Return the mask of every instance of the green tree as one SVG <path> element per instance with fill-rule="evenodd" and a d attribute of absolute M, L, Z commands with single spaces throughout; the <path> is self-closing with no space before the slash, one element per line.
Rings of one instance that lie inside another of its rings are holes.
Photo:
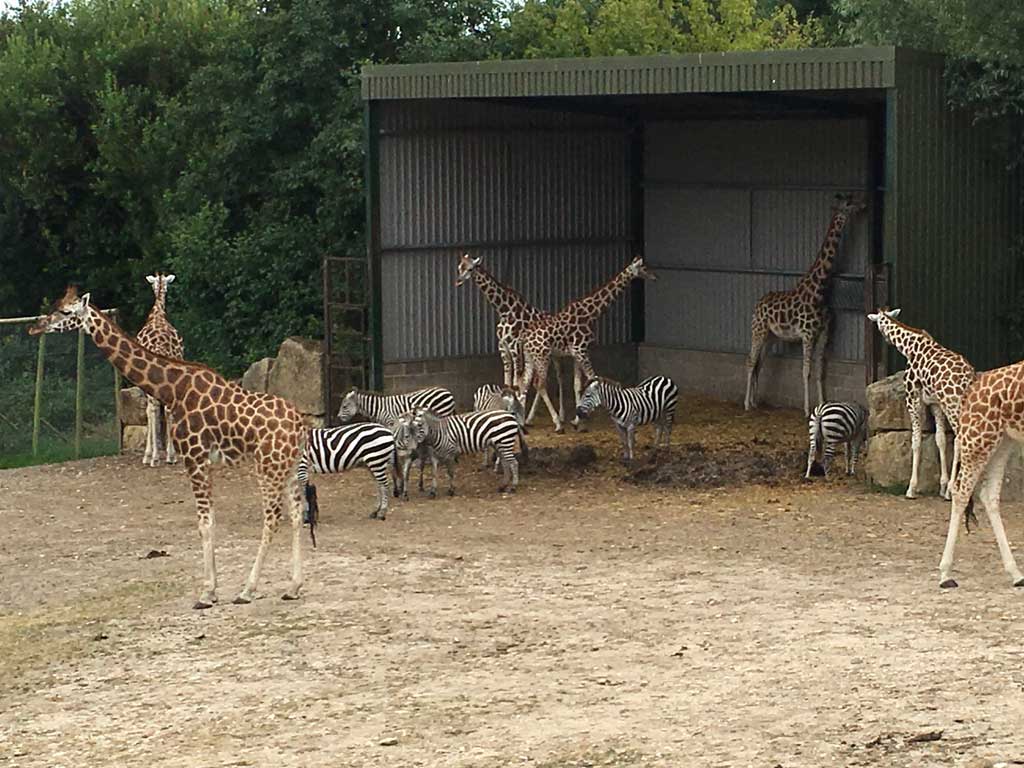
<path fill-rule="evenodd" d="M 496 34 L 497 54 L 510 58 L 527 57 L 642 55 L 727 50 L 751 50 L 806 47 L 821 41 L 821 25 L 812 15 L 800 20 L 795 9 L 787 3 L 765 5 L 754 0 L 574 0 L 528 0 L 511 12 L 506 23 Z"/>

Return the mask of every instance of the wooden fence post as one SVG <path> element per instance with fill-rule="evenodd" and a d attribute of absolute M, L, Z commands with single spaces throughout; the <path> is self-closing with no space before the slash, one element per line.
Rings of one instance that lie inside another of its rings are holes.
<path fill-rule="evenodd" d="M 123 432 L 121 414 L 121 404 L 120 400 L 121 380 L 120 372 L 117 367 L 111 364 L 114 378 L 114 393 L 116 428 L 118 452 L 119 456 L 123 451 Z M 116 322 L 118 318 L 117 310 L 113 309 L 110 314 L 112 319 Z"/>
<path fill-rule="evenodd" d="M 84 329 L 80 327 L 77 342 L 76 377 L 74 443 L 74 458 L 78 460 L 81 456 L 81 440 L 83 420 L 84 380 L 84 346 L 85 338 Z"/>
<path fill-rule="evenodd" d="M 32 454 L 34 458 L 38 456 L 41 413 L 42 389 L 44 370 L 45 348 L 46 334 L 39 334 L 39 339 L 34 399 L 32 442 Z"/>

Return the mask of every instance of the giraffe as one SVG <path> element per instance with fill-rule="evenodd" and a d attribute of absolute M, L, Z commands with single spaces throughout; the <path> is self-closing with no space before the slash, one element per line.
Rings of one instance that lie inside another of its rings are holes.
<path fill-rule="evenodd" d="M 158 273 L 145 277 L 154 292 L 154 303 L 145 323 L 136 336 L 136 341 L 150 351 L 162 356 L 179 360 L 184 358 L 183 342 L 179 333 L 166 318 L 166 299 L 167 287 L 176 279 L 174 274 L 162 275 Z M 166 463 L 171 464 L 177 463 L 170 431 L 170 424 L 159 400 L 147 394 L 147 427 L 146 446 L 143 458 L 143 465 L 157 466 L 159 452 L 161 415 L 165 426 Z"/>
<path fill-rule="evenodd" d="M 812 357 L 817 363 L 817 383 L 819 402 L 825 402 L 823 383 L 824 350 L 827 343 L 831 313 L 826 302 L 826 295 L 840 240 L 851 214 L 864 210 L 865 204 L 850 195 L 836 195 L 829 227 L 816 259 L 793 290 L 766 293 L 755 305 L 751 324 L 752 332 L 751 348 L 747 363 L 747 385 L 744 408 L 749 411 L 757 406 L 757 380 L 768 335 L 772 334 L 784 341 L 802 341 L 803 351 L 804 408 L 805 417 L 810 415 L 809 387 Z"/>
<path fill-rule="evenodd" d="M 517 291 L 499 281 L 481 265 L 482 257 L 473 258 L 466 252 L 459 259 L 455 286 L 461 286 L 471 277 L 494 308 L 498 316 L 496 332 L 503 367 L 504 385 L 515 389 L 520 379 L 523 354 L 520 339 L 522 332 L 531 322 L 550 314 L 533 306 Z M 562 383 L 561 370 L 556 359 L 554 367 L 561 403 Z"/>
<path fill-rule="evenodd" d="M 583 377 L 588 381 L 596 377 L 587 351 L 595 336 L 594 323 L 600 315 L 635 278 L 656 280 L 656 275 L 645 267 L 642 256 L 635 256 L 628 265 L 610 280 L 587 295 L 571 302 L 556 313 L 537 318 L 524 329 L 520 338 L 525 358 L 524 372 L 519 384 L 520 396 L 525 397 L 531 383 L 538 392 L 526 423 L 531 423 L 539 398 L 543 400 L 549 411 L 557 434 L 563 431 L 564 410 L 557 415 L 546 390 L 546 375 L 551 355 L 555 353 L 573 357 L 575 364 L 574 387 L 575 402 L 578 407 L 582 391 Z M 577 414 L 572 423 L 577 425 L 579 418 Z"/>
<path fill-rule="evenodd" d="M 912 469 L 906 497 L 910 499 L 916 498 L 922 434 L 926 406 L 932 411 L 936 425 L 935 440 L 938 448 L 941 469 L 940 494 L 947 499 L 951 498 L 950 480 L 956 476 L 959 457 L 958 443 L 955 438 L 959 434 L 961 400 L 975 377 L 975 370 L 963 356 L 940 345 L 926 331 L 908 326 L 894 319 L 900 314 L 900 309 L 882 309 L 877 313 L 868 314 L 868 319 L 876 324 L 883 338 L 907 358 L 907 368 L 905 373 L 906 405 L 911 419 L 912 435 Z M 954 436 L 954 449 L 951 467 L 947 473 L 946 452 L 946 421 L 952 428 Z"/>
<path fill-rule="evenodd" d="M 1000 498 L 1006 465 L 1016 445 L 1024 443 L 1024 361 L 1012 365 L 978 374 L 963 397 L 960 412 L 960 430 L 957 436 L 959 447 L 960 470 L 953 482 L 951 513 L 945 546 L 940 563 L 940 588 L 954 588 L 958 586 L 952 575 L 955 548 L 961 523 L 966 512 L 968 521 L 973 517 L 973 494 L 981 480 L 979 499 L 985 508 L 998 545 L 1003 566 L 1015 587 L 1024 587 L 1024 577 L 1017 565 L 1005 533 L 1000 514 Z"/>
<path fill-rule="evenodd" d="M 243 588 L 233 602 L 247 604 L 255 597 L 255 590 L 267 550 L 278 527 L 284 504 L 289 508 L 292 524 L 292 555 L 291 584 L 282 599 L 298 599 L 303 580 L 301 552 L 302 501 L 297 480 L 297 468 L 308 433 L 300 413 L 284 399 L 262 393 L 253 393 L 227 380 L 203 365 L 164 357 L 145 349 L 91 304 L 89 293 L 79 296 L 75 287 L 69 287 L 50 315 L 42 317 L 29 331 L 30 335 L 85 329 L 105 357 L 128 379 L 168 407 L 172 435 L 192 485 L 204 560 L 204 588 L 193 608 L 207 609 L 217 602 L 214 550 L 214 516 L 211 504 L 210 464 L 220 461 L 233 465 L 245 457 L 255 459 L 255 473 L 263 504 L 263 531 L 257 555 Z"/>

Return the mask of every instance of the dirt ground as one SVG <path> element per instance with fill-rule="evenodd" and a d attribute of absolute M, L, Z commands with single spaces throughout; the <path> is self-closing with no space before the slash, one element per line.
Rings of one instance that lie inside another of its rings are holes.
<path fill-rule="evenodd" d="M 255 556 L 260 524 L 254 485 L 244 469 L 218 469 L 214 483 L 221 604 L 201 613 L 190 609 L 201 582 L 201 554 L 188 483 L 180 466 L 145 470 L 135 458 L 106 458 L 0 473 L 0 766 L 757 766 L 976 766 L 1024 764 L 1024 594 L 1010 586 L 988 526 L 961 540 L 957 590 L 939 591 L 937 574 L 949 504 L 874 493 L 843 477 L 802 482 L 804 421 L 792 410 L 745 416 L 733 406 L 685 400 L 665 473 L 645 464 L 651 433 L 643 431 L 639 467 L 629 471 L 616 461 L 617 444 L 606 427 L 560 437 L 539 426 L 529 435 L 538 460 L 515 495 L 499 495 L 497 477 L 471 456 L 459 463 L 457 496 L 396 503 L 386 523 L 369 520 L 374 484 L 366 471 L 317 478 L 322 514 L 316 551 L 306 545 L 306 582 L 300 602 L 280 601 L 288 576 L 287 533 L 275 540 L 261 582 L 266 598 L 244 607 L 229 604 Z M 1021 506 L 1005 505 L 1010 540 L 1024 541 Z M 570 462 L 568 449 L 589 444 L 599 459 L 588 463 L 581 448 Z"/>

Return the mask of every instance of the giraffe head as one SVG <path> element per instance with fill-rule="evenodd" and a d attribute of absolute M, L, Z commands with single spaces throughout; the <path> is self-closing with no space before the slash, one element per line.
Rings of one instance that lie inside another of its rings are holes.
<path fill-rule="evenodd" d="M 166 295 L 167 286 L 175 280 L 175 275 L 171 274 L 163 275 L 159 272 L 154 275 L 150 275 L 146 276 L 146 280 L 150 284 L 155 295 L 158 299 Z"/>
<path fill-rule="evenodd" d="M 894 328 L 898 327 L 896 323 L 892 322 L 895 318 L 899 316 L 901 309 L 894 309 L 880 308 L 877 313 L 871 313 L 867 315 L 868 319 L 876 324 L 883 337 L 886 341 L 891 343 L 891 336 Z"/>
<path fill-rule="evenodd" d="M 89 310 L 90 294 L 86 293 L 79 298 L 76 287 L 68 286 L 64 295 L 56 304 L 54 310 L 51 314 L 41 317 L 39 321 L 28 329 L 29 335 L 37 335 L 45 333 L 58 333 L 76 330 L 86 327 Z"/>
<path fill-rule="evenodd" d="M 461 286 L 465 281 L 469 279 L 474 269 L 481 263 L 482 257 L 473 258 L 467 253 L 463 253 L 459 260 L 457 271 L 457 275 L 454 285 Z"/>
<path fill-rule="evenodd" d="M 862 211 L 866 209 L 866 203 L 858 197 L 852 194 L 837 194 L 834 199 L 832 206 L 833 214 L 840 215 L 847 217 L 855 213 Z"/>
<path fill-rule="evenodd" d="M 656 274 L 645 266 L 644 260 L 642 255 L 636 255 L 626 268 L 625 274 L 632 279 L 640 278 L 653 281 L 657 280 Z"/>

